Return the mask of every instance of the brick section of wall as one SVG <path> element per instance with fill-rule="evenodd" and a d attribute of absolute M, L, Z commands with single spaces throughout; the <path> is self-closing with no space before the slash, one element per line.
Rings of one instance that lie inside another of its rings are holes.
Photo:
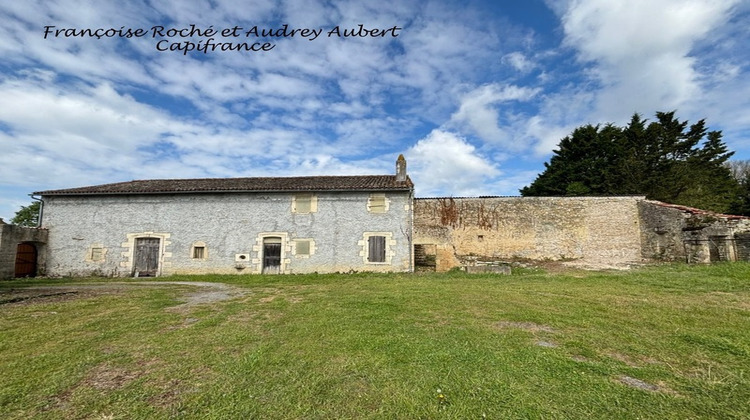
<path fill-rule="evenodd" d="M 644 197 L 489 197 L 485 198 L 428 198 L 415 200 L 414 244 L 435 244 L 437 271 L 444 271 L 475 259 L 500 260 L 526 259 L 539 260 L 584 259 L 588 261 L 614 264 L 641 261 L 641 232 L 637 202 Z"/>

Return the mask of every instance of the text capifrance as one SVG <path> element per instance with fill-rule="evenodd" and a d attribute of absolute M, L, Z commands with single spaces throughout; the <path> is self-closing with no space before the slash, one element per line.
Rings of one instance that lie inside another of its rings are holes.
<path fill-rule="evenodd" d="M 277 45 L 278 40 L 292 38 L 314 41 L 320 38 L 369 38 L 388 39 L 397 38 L 403 28 L 396 25 L 388 27 L 371 27 L 361 24 L 350 26 L 341 25 L 326 29 L 322 28 L 294 28 L 287 24 L 276 27 L 251 26 L 247 27 L 240 26 L 218 27 L 212 25 L 205 27 L 191 24 L 183 27 L 158 25 L 147 28 L 134 28 L 125 26 L 100 28 L 74 28 L 45 25 L 43 33 L 44 39 L 63 38 L 84 38 L 99 39 L 118 38 L 122 39 L 137 38 L 153 39 L 155 50 L 162 52 L 177 52 L 186 55 L 191 52 L 205 53 L 224 51 L 236 51 L 267 52 L 273 50 Z"/>

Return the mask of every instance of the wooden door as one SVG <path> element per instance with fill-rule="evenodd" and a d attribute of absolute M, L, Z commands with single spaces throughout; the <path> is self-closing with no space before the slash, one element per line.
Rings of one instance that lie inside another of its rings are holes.
<path fill-rule="evenodd" d="M 34 244 L 28 243 L 22 243 L 17 246 L 15 265 L 15 277 L 33 277 L 36 275 L 37 263 L 37 250 Z"/>
<path fill-rule="evenodd" d="M 263 249 L 263 274 L 275 274 L 280 272 L 281 260 L 281 242 L 280 238 L 268 238 L 264 240 Z"/>
<path fill-rule="evenodd" d="M 135 251 L 133 273 L 134 277 L 153 277 L 157 275 L 159 266 L 159 262 L 160 238 L 137 238 L 135 244 Z"/>

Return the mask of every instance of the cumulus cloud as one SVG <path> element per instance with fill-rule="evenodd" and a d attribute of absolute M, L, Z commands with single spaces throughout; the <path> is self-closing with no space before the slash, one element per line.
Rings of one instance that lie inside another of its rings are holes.
<path fill-rule="evenodd" d="M 478 153 L 475 147 L 462 138 L 453 133 L 440 130 L 433 130 L 429 135 L 419 141 L 406 152 L 410 173 L 416 184 L 416 195 L 421 196 L 448 195 L 452 196 L 487 194 L 486 180 L 498 175 L 501 171 L 492 162 Z"/>
<path fill-rule="evenodd" d="M 42 71 L 42 77 L 18 80 L 7 79 L 0 84 L 0 97 L 14 106 L 0 106 L 0 124 L 8 128 L 1 136 L 4 152 L 0 161 L 0 179 L 10 180 L 27 185 L 58 185 L 75 180 L 84 180 L 89 183 L 92 176 L 107 177 L 113 172 L 122 171 L 129 173 L 137 170 L 144 156 L 139 156 L 140 149 L 158 141 L 165 133 L 184 130 L 186 125 L 171 119 L 162 111 L 138 102 L 130 96 L 120 94 L 109 84 L 91 85 L 48 86 L 47 82 L 52 76 Z M 27 173 L 26 177 L 16 177 L 17 173 Z"/>
<path fill-rule="evenodd" d="M 597 113 L 601 118 L 616 118 L 641 110 L 665 110 L 679 108 L 700 93 L 695 58 L 690 55 L 695 43 L 709 35 L 716 26 L 726 21 L 737 0 L 664 0 L 656 2 L 651 0 L 608 1 L 602 0 L 577 0 L 569 2 L 561 18 L 565 36 L 565 44 L 576 49 L 581 60 L 595 63 L 592 73 L 602 85 L 598 100 Z"/>
<path fill-rule="evenodd" d="M 498 105 L 507 102 L 529 100 L 537 94 L 538 89 L 521 87 L 510 85 L 488 84 L 475 89 L 463 96 L 459 109 L 453 115 L 451 120 L 488 142 L 498 144 L 516 151 L 521 150 L 526 146 L 515 141 L 501 125 L 505 119 L 501 117 Z"/>

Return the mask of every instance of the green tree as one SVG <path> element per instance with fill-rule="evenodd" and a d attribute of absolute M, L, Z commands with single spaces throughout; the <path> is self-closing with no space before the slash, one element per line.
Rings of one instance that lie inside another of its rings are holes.
<path fill-rule="evenodd" d="M 734 214 L 750 216 L 750 170 L 744 174 L 744 178 L 740 182 L 740 187 L 738 199 L 732 208 L 730 212 Z"/>
<path fill-rule="evenodd" d="M 704 119 L 690 125 L 685 121 L 679 121 L 675 116 L 675 112 L 656 112 L 656 121 L 648 122 L 635 113 L 626 127 L 619 127 L 609 124 L 603 127 L 588 125 L 578 128 L 569 136 L 562 139 L 545 169 L 532 184 L 520 190 L 523 196 L 566 195 L 644 195 L 648 198 L 721 212 L 726 212 L 736 208 L 740 195 L 740 186 L 726 163 L 732 154 L 723 142 L 720 131 L 708 131 Z"/>
<path fill-rule="evenodd" d="M 612 125 L 608 125 L 602 128 L 598 126 L 588 125 L 578 128 L 570 135 L 561 140 L 549 163 L 545 163 L 545 171 L 530 185 L 521 190 L 523 196 L 555 196 L 600 194 L 613 188 L 614 178 L 610 172 L 613 160 L 619 155 L 617 138 L 621 136 L 621 129 Z"/>
<path fill-rule="evenodd" d="M 32 227 L 36 227 L 38 223 L 40 206 L 40 201 L 35 201 L 27 206 L 22 206 L 20 210 L 16 212 L 15 216 L 11 219 L 11 223 L 22 226 Z"/>

